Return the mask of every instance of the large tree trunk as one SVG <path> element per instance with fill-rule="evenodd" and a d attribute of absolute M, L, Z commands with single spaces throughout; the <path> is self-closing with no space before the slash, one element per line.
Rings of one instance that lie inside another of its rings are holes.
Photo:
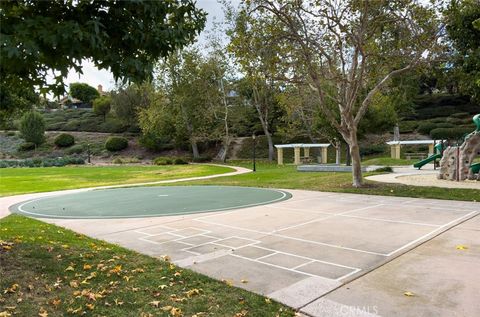
<path fill-rule="evenodd" d="M 354 131 L 350 131 L 349 139 L 347 142 L 349 143 L 351 160 L 352 160 L 352 185 L 355 187 L 361 187 L 362 185 L 362 178 L 361 161 L 358 142 L 357 136 L 356 129 Z"/>
<path fill-rule="evenodd" d="M 349 124 L 345 124 L 348 126 L 348 130 L 340 131 L 344 139 L 347 143 L 347 147 L 349 150 L 350 157 L 352 162 L 352 185 L 355 187 L 362 187 L 362 178 L 361 161 L 359 148 L 357 134 L 357 129 L 354 124 L 353 117 Z"/>
<path fill-rule="evenodd" d="M 268 118 L 264 118 L 261 110 L 259 105 L 256 104 L 255 107 L 257 110 L 259 118 L 260 121 L 265 135 L 267 139 L 269 149 L 268 156 L 268 160 L 271 162 L 273 160 L 274 154 L 274 150 L 273 141 L 270 133 L 268 127 Z"/>
<path fill-rule="evenodd" d="M 196 141 L 192 139 L 190 142 L 191 143 L 193 158 L 196 159 L 200 157 L 197 143 Z"/>

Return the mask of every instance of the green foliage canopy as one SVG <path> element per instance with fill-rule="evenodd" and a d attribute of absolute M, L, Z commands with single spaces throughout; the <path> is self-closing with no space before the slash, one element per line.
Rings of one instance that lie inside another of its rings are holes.
<path fill-rule="evenodd" d="M 89 103 L 100 96 L 99 92 L 93 87 L 85 83 L 72 83 L 71 85 L 70 83 L 70 88 L 69 92 L 71 96 L 72 97 L 80 100 L 85 103 Z"/>
<path fill-rule="evenodd" d="M 125 0 L 119 1 L 91 1 L 87 0 L 69 1 L 40 1 L 18 0 L 16 1 L 0 1 L 0 17 L 2 21 L 0 54 L 1 58 L 0 76 L 3 83 L 8 81 L 29 88 L 37 86 L 43 91 L 52 91 L 57 95 L 64 93 L 63 79 L 72 67 L 77 71 L 81 72 L 80 62 L 84 59 L 90 59 L 99 69 L 109 69 L 116 78 L 122 78 L 133 81 L 140 81 L 150 77 L 155 63 L 160 58 L 167 56 L 172 52 L 192 42 L 205 25 L 206 14 L 203 10 L 196 8 L 194 0 L 148 1 Z M 47 75 L 52 69 L 55 73 L 55 83 L 47 84 Z"/>
<path fill-rule="evenodd" d="M 476 100 L 480 100 L 480 5 L 478 0 L 464 0 L 462 1 L 452 0 L 444 14 L 448 34 L 453 43 L 455 50 L 453 57 L 453 62 L 456 67 L 455 75 L 457 75 L 460 91 L 471 96 Z"/>

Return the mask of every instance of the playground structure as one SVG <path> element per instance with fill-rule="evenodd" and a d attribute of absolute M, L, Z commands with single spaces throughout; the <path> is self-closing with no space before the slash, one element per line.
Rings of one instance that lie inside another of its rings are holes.
<path fill-rule="evenodd" d="M 443 153 L 443 156 L 440 162 L 440 172 L 437 178 L 448 180 L 463 181 L 467 179 L 474 180 L 480 180 L 480 163 L 473 163 L 474 159 L 480 155 L 480 114 L 478 114 L 473 117 L 473 121 L 476 126 L 476 130 L 466 136 L 465 137 L 463 143 L 459 146 L 450 146 L 445 149 Z"/>
<path fill-rule="evenodd" d="M 326 164 L 328 155 L 328 148 L 331 144 L 327 143 L 323 143 L 317 144 L 313 143 L 309 143 L 303 144 L 300 143 L 296 144 L 284 144 L 274 145 L 277 150 L 277 165 L 284 165 L 283 156 L 283 149 L 288 148 L 294 148 L 294 165 L 300 165 L 302 162 L 302 160 L 309 160 L 310 156 L 310 148 L 321 148 L 321 153 L 319 163 Z M 301 158 L 301 147 L 304 151 L 304 156 Z"/>

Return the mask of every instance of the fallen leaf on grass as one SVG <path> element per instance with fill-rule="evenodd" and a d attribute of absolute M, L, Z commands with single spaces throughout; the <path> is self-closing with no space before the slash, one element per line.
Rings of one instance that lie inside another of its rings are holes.
<path fill-rule="evenodd" d="M 59 299 L 53 299 L 51 302 L 52 305 L 56 308 L 61 304 L 61 300 Z"/>
<path fill-rule="evenodd" d="M 160 301 L 153 301 L 148 304 L 150 304 L 155 307 L 158 308 L 160 303 Z"/>
<path fill-rule="evenodd" d="M 196 289 L 192 289 L 184 293 L 186 294 L 188 298 L 192 297 L 196 295 L 199 295 L 201 291 L 201 290 L 194 288 Z"/>
<path fill-rule="evenodd" d="M 48 312 L 42 308 L 41 308 L 39 313 L 38 314 L 39 317 L 48 317 Z"/>
<path fill-rule="evenodd" d="M 184 316 L 183 315 L 183 314 L 180 308 L 177 308 L 173 307 L 170 311 L 171 316 L 178 317 Z"/>
<path fill-rule="evenodd" d="M 74 271 L 75 270 L 72 266 L 68 266 L 65 270 L 66 271 Z"/>
<path fill-rule="evenodd" d="M 404 295 L 408 297 L 416 296 L 415 295 L 413 292 L 407 291 L 403 293 L 405 294 Z"/>
<path fill-rule="evenodd" d="M 229 280 L 222 279 L 221 281 L 227 285 L 229 286 L 233 286 L 233 281 Z"/>
<path fill-rule="evenodd" d="M 3 294 L 4 292 L 4 294 L 9 293 L 14 293 L 18 290 L 19 286 L 19 285 L 15 283 L 16 284 L 12 284 L 12 286 L 4 290 Z"/>
<path fill-rule="evenodd" d="M 244 279 L 243 280 L 242 278 L 241 283 L 248 283 L 248 280 Z"/>

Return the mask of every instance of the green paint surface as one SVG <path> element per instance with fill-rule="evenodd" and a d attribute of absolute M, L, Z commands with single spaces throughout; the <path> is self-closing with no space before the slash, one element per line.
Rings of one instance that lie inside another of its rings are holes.
<path fill-rule="evenodd" d="M 97 190 L 31 200 L 12 206 L 11 211 L 29 216 L 53 218 L 112 218 L 147 217 L 186 214 L 226 210 L 261 205 L 289 199 L 292 195 L 283 191 L 270 189 L 226 186 L 158 186 L 154 187 L 137 187 Z"/>

